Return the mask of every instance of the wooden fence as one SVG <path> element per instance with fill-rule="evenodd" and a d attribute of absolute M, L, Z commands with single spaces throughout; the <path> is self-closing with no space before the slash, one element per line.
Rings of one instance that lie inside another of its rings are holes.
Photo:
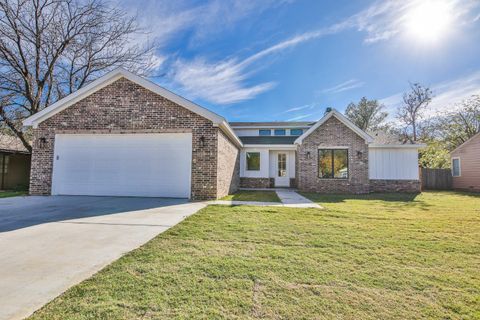
<path fill-rule="evenodd" d="M 448 190 L 452 189 L 452 177 L 450 169 L 439 169 L 421 168 L 422 190 L 426 190 L 430 189 L 435 190 Z"/>

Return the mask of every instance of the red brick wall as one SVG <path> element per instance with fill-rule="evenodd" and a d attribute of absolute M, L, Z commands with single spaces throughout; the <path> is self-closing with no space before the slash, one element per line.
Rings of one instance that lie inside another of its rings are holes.
<path fill-rule="evenodd" d="M 55 134 L 61 132 L 122 133 L 131 133 L 192 132 L 192 199 L 199 200 L 217 198 L 217 144 L 219 128 L 213 126 L 212 122 L 126 79 L 122 78 L 69 107 L 41 123 L 38 128 L 34 130 L 35 141 L 33 147 L 32 166 L 30 184 L 30 194 L 50 194 L 51 190 L 53 153 Z M 40 137 L 46 138 L 47 144 L 41 149 L 38 141 Z M 205 136 L 205 146 L 200 145 L 200 136 Z"/>
<path fill-rule="evenodd" d="M 417 193 L 421 192 L 421 184 L 420 180 L 387 180 L 372 179 L 370 182 L 370 192 L 398 192 L 413 193 Z"/>
<path fill-rule="evenodd" d="M 226 136 L 223 132 L 219 130 L 218 135 L 218 150 L 217 173 L 217 197 L 221 198 L 238 190 L 240 178 L 239 176 L 240 164 L 239 159 L 240 151 Z"/>
<path fill-rule="evenodd" d="M 297 179 L 296 181 L 298 189 L 304 191 L 326 193 L 369 193 L 368 160 L 368 147 L 364 139 L 359 136 L 335 117 L 331 117 L 316 130 L 303 140 L 297 151 Z M 318 177 L 318 148 L 324 148 L 335 147 L 342 146 L 348 147 L 349 167 L 349 175 L 348 179 L 323 179 Z M 306 156 L 309 152 L 310 157 Z"/>

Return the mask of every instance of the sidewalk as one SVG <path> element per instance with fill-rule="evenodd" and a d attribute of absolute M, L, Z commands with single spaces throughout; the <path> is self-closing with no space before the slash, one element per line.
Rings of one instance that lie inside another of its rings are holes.
<path fill-rule="evenodd" d="M 322 209 L 324 208 L 317 204 L 302 196 L 296 192 L 292 190 L 284 189 L 277 189 L 273 191 L 275 191 L 280 199 L 282 203 L 276 202 L 261 202 L 253 201 L 217 200 L 208 202 L 208 204 L 225 205 L 244 205 L 259 206 L 282 207 L 307 208 L 315 208 Z"/>

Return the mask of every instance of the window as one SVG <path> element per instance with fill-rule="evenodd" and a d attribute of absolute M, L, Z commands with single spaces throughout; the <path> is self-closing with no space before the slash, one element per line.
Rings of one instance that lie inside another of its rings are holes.
<path fill-rule="evenodd" d="M 247 170 L 250 171 L 259 171 L 260 169 L 260 153 L 258 152 L 247 152 L 246 154 Z"/>
<path fill-rule="evenodd" d="M 9 156 L 7 155 L 0 155 L 0 173 L 3 174 L 7 174 L 8 172 Z"/>
<path fill-rule="evenodd" d="M 460 158 L 452 158 L 452 176 L 455 177 L 459 177 L 461 175 L 460 162 Z"/>
<path fill-rule="evenodd" d="M 319 178 L 327 178 L 344 179 L 348 179 L 348 149 L 319 149 L 318 154 L 318 166 L 319 170 L 318 174 Z"/>
<path fill-rule="evenodd" d="M 259 131 L 259 135 L 262 136 L 270 136 L 271 134 L 271 130 L 269 129 L 260 129 Z"/>
<path fill-rule="evenodd" d="M 286 162 L 286 154 L 284 153 L 279 153 L 278 156 L 278 177 L 285 177 L 287 172 L 286 167 L 287 163 Z"/>
<path fill-rule="evenodd" d="M 290 135 L 293 136 L 299 136 L 303 134 L 303 129 L 291 129 L 290 131 Z"/>
<path fill-rule="evenodd" d="M 274 132 L 275 136 L 282 136 L 286 135 L 286 130 L 284 129 L 275 129 Z"/>

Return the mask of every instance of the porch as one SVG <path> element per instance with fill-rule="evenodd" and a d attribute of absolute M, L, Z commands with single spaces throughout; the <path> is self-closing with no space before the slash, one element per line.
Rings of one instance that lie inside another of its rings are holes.
<path fill-rule="evenodd" d="M 263 146 L 256 145 L 251 147 L 247 146 L 241 151 L 240 158 L 240 188 L 247 188 L 266 189 L 277 188 L 294 188 L 296 185 L 296 145 L 285 145 Z"/>

